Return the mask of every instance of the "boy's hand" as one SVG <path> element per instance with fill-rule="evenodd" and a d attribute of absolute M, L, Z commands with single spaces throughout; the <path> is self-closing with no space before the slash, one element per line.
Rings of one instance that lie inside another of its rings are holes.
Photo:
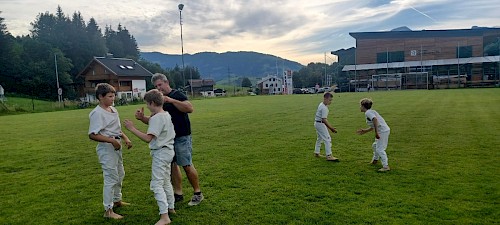
<path fill-rule="evenodd" d="M 380 137 L 377 131 L 375 137 L 376 139 L 380 139 Z"/>
<path fill-rule="evenodd" d="M 131 129 L 135 128 L 133 122 L 127 119 L 125 119 L 124 122 L 125 127 L 129 130 L 131 130 Z M 137 116 L 137 113 L 136 114 Z"/>
<path fill-rule="evenodd" d="M 335 127 L 334 127 L 330 130 L 334 133 L 337 133 L 337 131 Z"/>
<path fill-rule="evenodd" d="M 136 110 L 135 117 L 137 120 L 142 120 L 144 117 L 144 107 L 141 108 Z"/>
<path fill-rule="evenodd" d="M 359 129 L 355 132 L 360 135 L 361 135 L 365 133 L 366 133 L 364 129 Z"/>
<path fill-rule="evenodd" d="M 127 149 L 133 148 L 132 147 L 132 143 L 128 138 L 126 141 L 125 139 L 125 143 L 127 147 Z"/>
<path fill-rule="evenodd" d="M 116 139 L 112 139 L 113 141 L 111 143 L 113 146 L 115 150 L 120 150 L 121 148 L 121 146 L 120 142 Z"/>

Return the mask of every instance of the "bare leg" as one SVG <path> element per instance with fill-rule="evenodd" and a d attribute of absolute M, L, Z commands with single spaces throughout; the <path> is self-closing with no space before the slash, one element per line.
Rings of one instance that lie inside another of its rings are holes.
<path fill-rule="evenodd" d="M 188 179 L 190 183 L 193 188 L 194 192 L 199 192 L 201 191 L 199 185 L 198 175 L 194 165 L 188 165 L 190 166 L 185 166 L 183 167 L 186 173 Z"/>
<path fill-rule="evenodd" d="M 182 175 L 179 167 L 174 161 L 171 165 L 171 179 L 175 195 L 176 194 L 181 195 L 183 194 L 182 187 Z"/>

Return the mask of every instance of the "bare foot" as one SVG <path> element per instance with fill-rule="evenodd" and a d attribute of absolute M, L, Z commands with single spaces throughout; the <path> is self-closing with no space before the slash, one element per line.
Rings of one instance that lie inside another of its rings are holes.
<path fill-rule="evenodd" d="M 113 207 L 116 208 L 124 206 L 127 206 L 131 204 L 126 202 L 120 201 L 118 202 L 114 202 Z"/>
<path fill-rule="evenodd" d="M 175 209 L 168 209 L 168 213 L 171 214 L 176 214 L 176 213 Z"/>
<path fill-rule="evenodd" d="M 121 219 L 124 217 L 120 215 L 115 213 L 111 210 L 109 210 L 105 212 L 104 215 L 105 218 L 120 219 Z"/>
<path fill-rule="evenodd" d="M 160 220 L 154 225 L 163 225 L 170 224 L 171 222 L 170 218 L 169 218 L 168 214 L 161 214 Z"/>

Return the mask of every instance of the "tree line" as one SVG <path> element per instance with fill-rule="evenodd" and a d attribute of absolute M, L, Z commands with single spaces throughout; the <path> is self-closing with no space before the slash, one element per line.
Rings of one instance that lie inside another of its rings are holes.
<path fill-rule="evenodd" d="M 70 17 L 65 14 L 59 5 L 55 14 L 49 12 L 39 13 L 31 24 L 30 34 L 15 37 L 11 35 L 2 17 L 0 15 L 0 83 L 7 92 L 33 96 L 37 98 L 53 100 L 57 99 L 57 81 L 62 89 L 64 98 L 75 99 L 79 97 L 76 91 L 77 86 L 83 84 L 83 77 L 76 77 L 93 58 L 105 56 L 109 53 L 118 58 L 131 58 L 152 73 L 162 73 L 167 75 L 173 87 L 184 87 L 190 78 L 200 79 L 198 68 L 186 66 L 183 73 L 179 66 L 169 69 L 162 68 L 159 64 L 150 62 L 140 58 L 140 51 L 133 35 L 119 23 L 115 31 L 111 25 L 106 25 L 103 33 L 95 18 L 91 18 L 86 24 L 80 12 L 76 12 Z M 152 87 L 147 79 L 148 86 Z"/>

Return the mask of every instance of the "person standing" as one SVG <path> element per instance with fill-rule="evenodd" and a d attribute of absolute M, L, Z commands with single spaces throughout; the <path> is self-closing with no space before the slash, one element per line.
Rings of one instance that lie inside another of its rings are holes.
<path fill-rule="evenodd" d="M 157 73 L 152 76 L 151 80 L 156 89 L 162 92 L 164 96 L 164 100 L 163 109 L 171 115 L 176 135 L 174 141 L 174 146 L 175 156 L 172 165 L 172 181 L 174 188 L 174 192 L 175 202 L 179 202 L 183 200 L 182 181 L 182 175 L 179 166 L 183 168 L 194 192 L 193 196 L 188 204 L 191 206 L 198 205 L 204 198 L 200 188 L 197 170 L 196 170 L 192 161 L 192 146 L 191 127 L 188 113 L 192 113 L 194 109 L 192 105 L 188 100 L 187 96 L 179 91 L 172 89 L 166 76 L 160 73 Z M 136 119 L 148 124 L 150 117 L 144 115 L 144 109 L 142 108 L 136 111 L 135 115 Z"/>
<path fill-rule="evenodd" d="M 118 111 L 112 106 L 114 102 L 116 92 L 113 86 L 106 83 L 101 83 L 96 85 L 96 96 L 99 101 L 99 105 L 89 113 L 90 122 L 88 134 L 90 139 L 98 142 L 96 150 L 102 168 L 104 181 L 103 190 L 103 203 L 105 211 L 104 216 L 107 218 L 120 219 L 124 217 L 113 211 L 113 207 L 118 207 L 130 204 L 122 201 L 122 184 L 125 174 L 123 163 L 121 140 L 123 140 L 129 149 L 133 146 L 128 137 L 122 131 Z"/>
<path fill-rule="evenodd" d="M 326 92 L 323 97 L 323 101 L 319 105 L 316 112 L 314 125 L 316 130 L 317 136 L 315 147 L 314 155 L 317 157 L 321 157 L 320 152 L 321 146 L 324 141 L 325 145 L 326 159 L 328 161 L 338 161 L 338 158 L 332 156 L 332 142 L 329 130 L 334 133 L 337 133 L 337 130 L 331 125 L 327 119 L 329 112 L 328 106 L 331 104 L 333 97 L 332 93 Z"/>
<path fill-rule="evenodd" d="M 144 133 L 136 128 L 131 120 L 124 120 L 125 127 L 135 135 L 145 142 L 149 143 L 150 153 L 152 160 L 150 188 L 153 192 L 159 208 L 160 219 L 155 225 L 163 225 L 172 223 L 168 213 L 175 213 L 173 188 L 171 182 L 171 164 L 174 157 L 174 141 L 175 133 L 171 118 L 168 112 L 165 112 L 162 107 L 163 103 L 163 96 L 161 92 L 153 88 L 144 95 L 144 99 L 151 114 L 149 126 L 146 133 Z"/>
<path fill-rule="evenodd" d="M 389 171 L 388 158 L 386 153 L 386 149 L 388 145 L 388 141 L 390 132 L 390 128 L 387 124 L 382 116 L 376 111 L 371 109 L 373 103 L 371 99 L 365 98 L 360 100 L 360 111 L 365 113 L 366 121 L 369 127 L 365 129 L 358 129 L 357 133 L 361 135 L 374 130 L 375 134 L 375 140 L 372 145 L 373 151 L 373 156 L 370 164 L 377 164 L 380 158 L 382 162 L 383 167 L 378 171 L 382 172 Z"/>

